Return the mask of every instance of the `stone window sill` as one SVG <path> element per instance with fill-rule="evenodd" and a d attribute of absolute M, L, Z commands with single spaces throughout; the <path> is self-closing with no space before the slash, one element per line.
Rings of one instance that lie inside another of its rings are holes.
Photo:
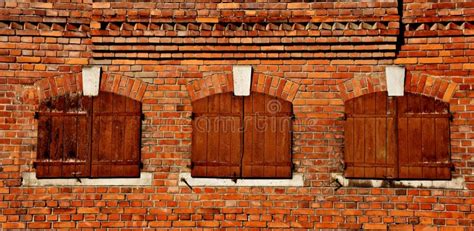
<path fill-rule="evenodd" d="M 51 186 L 149 186 L 152 184 L 153 174 L 148 172 L 143 172 L 140 174 L 140 178 L 93 178 L 95 179 L 87 178 L 83 178 L 75 179 L 71 178 L 67 179 L 58 178 L 46 179 L 36 179 L 36 172 L 22 172 L 22 186 L 30 187 Z"/>
<path fill-rule="evenodd" d="M 457 189 L 461 190 L 466 188 L 465 182 L 463 177 L 452 178 L 451 180 L 395 180 L 391 181 L 391 186 L 387 186 L 384 182 L 387 182 L 383 180 L 359 179 L 349 179 L 345 178 L 342 174 L 338 173 L 332 173 L 332 179 L 339 181 L 343 187 L 357 187 L 380 188 L 390 187 L 397 188 L 421 188 L 444 189 Z"/>
<path fill-rule="evenodd" d="M 302 174 L 293 174 L 292 179 L 238 179 L 236 183 L 232 179 L 210 178 L 193 178 L 189 172 L 184 173 L 180 173 L 179 178 L 180 179 L 179 184 L 181 186 L 187 186 L 185 182 L 186 182 L 192 187 L 200 187 L 204 186 L 219 187 L 259 187 L 257 186 L 266 187 L 289 187 L 293 186 L 296 187 L 300 187 L 304 186 L 304 180 Z"/>

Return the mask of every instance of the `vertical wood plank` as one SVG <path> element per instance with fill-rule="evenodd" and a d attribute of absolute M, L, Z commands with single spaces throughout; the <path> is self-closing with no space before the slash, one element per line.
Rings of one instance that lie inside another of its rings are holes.
<path fill-rule="evenodd" d="M 376 94 L 369 94 L 364 98 L 365 115 L 371 115 L 375 116 L 371 118 L 364 118 L 364 137 L 365 141 L 364 156 L 364 164 L 373 165 L 375 164 L 376 146 L 376 135 L 377 137 L 376 128 L 376 121 L 375 117 L 376 111 Z M 375 177 L 375 172 L 376 168 L 372 167 L 364 167 L 364 177 Z"/>
<path fill-rule="evenodd" d="M 37 160 L 46 160 L 50 158 L 50 147 L 52 135 L 52 118 L 49 116 L 40 116 L 38 120 L 38 128 L 37 151 Z M 49 174 L 49 166 L 41 165 L 37 165 L 36 172 L 37 177 L 47 177 Z"/>
<path fill-rule="evenodd" d="M 219 117 L 213 116 L 209 118 L 209 128 L 207 148 L 208 151 L 207 156 L 207 163 L 217 163 L 219 158 L 219 122 L 218 124 Z M 210 111 L 208 112 L 218 114 L 220 111 L 220 104 L 221 94 L 209 98 L 208 106 Z M 218 176 L 220 166 L 207 165 L 207 176 Z"/>
<path fill-rule="evenodd" d="M 346 122 L 345 123 L 344 135 L 345 139 L 344 158 L 345 163 L 354 163 L 354 141 L 355 137 L 354 128 L 354 119 L 352 118 L 347 118 Z M 345 177 L 355 177 L 354 172 L 354 167 L 350 166 L 346 166 Z"/>
<path fill-rule="evenodd" d="M 252 118 L 255 120 L 254 135 L 254 141 L 259 141 L 254 143 L 254 150 L 252 158 L 253 159 L 251 176 L 253 177 L 264 176 L 264 169 L 263 165 L 265 152 L 265 137 L 266 119 L 266 115 L 258 115 Z M 261 94 L 253 94 L 253 102 L 252 106 L 253 108 L 253 112 L 259 114 L 265 114 L 265 96 Z"/>
<path fill-rule="evenodd" d="M 436 163 L 437 159 L 436 158 L 436 151 L 435 122 L 435 118 L 421 118 L 422 128 L 421 136 L 422 142 L 422 148 L 421 152 L 422 158 L 422 163 Z M 436 178 L 436 167 L 432 167 L 428 166 L 429 167 L 422 167 L 423 178 L 431 179 Z"/>
<path fill-rule="evenodd" d="M 76 172 L 76 167 L 72 162 L 77 160 L 77 135 L 76 131 L 77 117 L 75 116 L 67 116 L 63 118 L 63 144 L 62 161 L 65 161 L 62 166 L 62 177 L 74 177 L 74 173 Z"/>
<path fill-rule="evenodd" d="M 90 122 L 89 120 L 89 116 L 80 116 L 77 120 L 76 128 L 77 134 L 77 161 L 82 161 L 85 163 L 76 164 L 75 170 L 78 174 L 78 176 L 85 177 L 90 175 L 90 161 L 89 157 L 90 153 L 89 138 L 91 130 Z"/>
<path fill-rule="evenodd" d="M 365 177 L 365 168 L 361 166 L 360 168 L 360 164 L 364 164 L 365 158 L 365 140 L 364 136 L 365 132 L 365 118 L 354 118 L 354 131 L 355 135 L 354 144 L 354 164 L 359 165 L 354 167 L 354 177 Z M 354 113 L 358 115 L 365 114 L 366 110 L 363 97 L 358 97 L 354 99 Z"/>
<path fill-rule="evenodd" d="M 232 129 L 232 116 L 223 116 L 219 118 L 218 122 L 219 124 L 219 143 L 218 158 L 218 162 L 223 163 L 231 163 L 231 149 L 232 141 L 231 143 Z M 229 94 L 221 94 L 220 97 L 221 97 L 219 107 L 219 113 L 232 113 L 232 98 L 234 97 Z M 227 165 L 218 167 L 218 174 L 222 176 L 227 176 L 231 175 L 231 166 Z"/>
<path fill-rule="evenodd" d="M 383 92 L 376 93 L 376 99 L 375 114 L 380 117 L 376 117 L 375 146 L 375 164 L 387 164 L 387 142 L 388 138 L 387 125 L 387 118 L 388 114 L 387 105 L 388 104 L 387 99 L 387 94 Z M 387 172 L 388 167 L 379 167 L 379 166 L 375 168 L 375 178 L 384 178 L 388 177 Z"/>
<path fill-rule="evenodd" d="M 209 126 L 209 120 L 207 116 L 194 117 L 192 124 L 193 125 L 192 140 L 192 163 L 201 163 L 206 162 L 207 158 L 207 141 Z M 208 113 L 208 96 L 206 98 L 193 102 L 193 113 Z M 202 176 L 206 176 L 206 166 L 196 165 L 192 167 L 192 176 L 195 177 Z"/>
<path fill-rule="evenodd" d="M 403 129 L 397 131 L 397 123 L 402 123 L 402 128 L 405 124 L 406 127 L 406 121 L 400 120 L 400 118 L 397 122 L 397 118 L 389 117 L 387 119 L 387 151 L 386 162 L 389 166 L 386 171 L 386 178 L 397 178 L 399 174 L 399 169 L 398 162 L 400 157 L 398 156 L 399 148 L 399 144 L 406 145 L 406 140 L 399 141 L 400 135 L 399 133 L 397 137 L 397 132 L 402 132 L 403 135 Z"/>
<path fill-rule="evenodd" d="M 254 158 L 254 152 L 256 144 L 254 127 L 256 126 L 255 120 L 249 114 L 253 114 L 253 94 L 249 97 L 244 97 L 244 112 L 243 110 L 244 118 L 244 141 L 242 163 L 242 176 L 247 177 L 252 175 L 252 167 L 251 165 L 254 161 L 253 156 Z"/>
<path fill-rule="evenodd" d="M 241 170 L 243 150 L 242 143 L 243 145 L 243 130 L 242 126 L 243 116 L 243 97 L 232 97 L 232 112 L 240 115 L 239 117 L 235 116 L 231 117 L 232 123 L 231 131 L 232 131 L 230 138 L 231 140 L 231 144 L 230 159 L 232 166 L 230 170 L 230 175 L 235 176 L 241 177 Z"/>
<path fill-rule="evenodd" d="M 450 163 L 449 144 L 449 122 L 448 118 L 435 118 L 435 126 L 436 154 L 436 158 L 437 162 L 442 163 Z M 449 167 L 437 167 L 437 179 L 451 179 L 451 171 Z"/>
<path fill-rule="evenodd" d="M 354 135 L 355 133 L 354 142 L 354 164 L 362 164 L 364 163 L 365 149 L 365 139 L 363 135 L 364 133 L 365 135 L 365 119 L 363 118 L 354 118 Z M 356 167 L 358 166 L 354 167 L 354 177 L 363 177 L 365 176 L 363 167 Z"/>
<path fill-rule="evenodd" d="M 126 98 L 122 96 L 117 95 L 113 95 L 113 104 L 112 110 L 114 114 L 106 117 L 110 117 L 112 121 L 112 139 L 110 147 L 108 162 L 104 167 L 108 167 L 110 170 L 110 176 L 116 176 L 123 175 L 124 167 L 123 161 L 127 161 L 124 151 L 125 147 L 125 129 L 128 122 L 130 126 L 130 122 L 132 121 L 126 120 L 127 117 L 134 118 L 130 116 L 124 116 L 122 115 L 118 116 L 120 113 L 127 112 L 126 103 Z M 117 165 L 113 163 L 117 161 L 122 161 L 122 164 Z"/>
<path fill-rule="evenodd" d="M 63 136 L 64 138 L 63 132 L 64 122 L 63 117 L 53 117 L 52 120 L 52 128 L 50 136 L 51 136 L 50 155 L 51 160 L 55 161 L 57 164 L 49 166 L 49 171 L 48 176 L 51 177 L 62 177 L 62 167 L 63 145 Z"/>
<path fill-rule="evenodd" d="M 141 132 L 140 134 L 141 126 L 141 120 L 140 116 L 127 116 L 125 119 L 124 138 L 125 142 L 124 151 L 124 157 L 123 159 L 129 163 L 133 163 L 135 161 L 141 161 L 140 156 L 140 148 Z M 131 113 L 141 113 L 141 106 L 140 102 L 131 99 L 127 99 L 126 104 L 126 112 Z M 136 164 L 128 164 L 123 166 L 123 174 L 126 176 L 139 176 L 140 172 L 139 166 Z"/>

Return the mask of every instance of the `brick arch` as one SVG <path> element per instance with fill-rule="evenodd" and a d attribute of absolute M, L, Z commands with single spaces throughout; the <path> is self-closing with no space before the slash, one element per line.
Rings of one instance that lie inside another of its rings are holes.
<path fill-rule="evenodd" d="M 408 92 L 415 93 L 441 100 L 445 102 L 449 102 L 453 96 L 457 88 L 457 83 L 450 81 L 439 76 L 435 76 L 424 74 L 416 74 L 412 75 L 408 74 L 405 81 L 405 91 Z M 387 90 L 385 75 L 366 75 L 364 76 L 357 76 L 352 79 L 347 80 L 339 84 L 339 89 L 341 97 L 344 101 L 363 95 L 375 92 L 383 91 Z"/>
<path fill-rule="evenodd" d="M 283 78 L 261 74 L 254 74 L 252 78 L 251 91 L 254 92 L 258 92 L 277 97 L 286 101 L 293 102 L 299 89 L 299 84 L 296 83 Z M 201 79 L 192 81 L 187 85 L 187 89 L 192 101 L 196 100 L 215 94 L 230 92 L 234 90 L 233 82 L 233 78 L 231 74 L 215 74 Z"/>
<path fill-rule="evenodd" d="M 127 77 L 127 76 L 116 74 L 111 74 L 103 73 L 102 76 L 100 86 L 100 91 L 111 92 L 116 94 L 125 96 L 138 101 L 142 101 L 149 84 L 139 79 Z"/>
<path fill-rule="evenodd" d="M 62 74 L 58 76 L 41 79 L 36 82 L 33 87 L 25 87 L 22 93 L 22 102 L 38 103 L 44 99 L 63 95 L 71 93 L 82 93 L 82 73 L 69 73 L 67 74 Z M 125 96 L 138 101 L 142 101 L 146 90 L 148 86 L 148 84 L 138 79 L 116 74 L 111 74 L 103 73 L 101 77 L 100 86 L 100 91 L 111 92 L 116 94 Z"/>

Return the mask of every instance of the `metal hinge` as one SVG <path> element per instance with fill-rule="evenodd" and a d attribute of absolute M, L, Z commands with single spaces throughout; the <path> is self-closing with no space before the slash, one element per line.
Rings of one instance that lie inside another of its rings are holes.
<path fill-rule="evenodd" d="M 453 122 L 454 118 L 454 113 L 453 112 L 449 112 L 449 118 L 450 122 Z"/>
<path fill-rule="evenodd" d="M 292 121 L 293 119 L 293 122 L 296 118 L 295 114 L 292 114 L 290 117 Z"/>
<path fill-rule="evenodd" d="M 144 167 L 144 165 L 142 161 L 140 161 L 139 166 L 140 169 L 143 169 Z"/>
<path fill-rule="evenodd" d="M 339 120 L 346 121 L 347 119 L 347 113 L 344 113 L 342 117 L 340 118 L 339 119 Z"/>
<path fill-rule="evenodd" d="M 39 119 L 39 112 L 35 112 L 34 115 L 34 119 Z"/>
<path fill-rule="evenodd" d="M 195 116 L 195 113 L 193 112 L 194 113 L 190 113 L 192 114 L 188 117 L 192 120 L 194 120 Z"/>
<path fill-rule="evenodd" d="M 145 114 L 143 112 L 141 115 L 141 120 L 144 121 L 145 119 Z"/>
<path fill-rule="evenodd" d="M 194 167 L 194 162 L 191 162 L 191 164 L 187 165 L 188 168 L 192 170 Z"/>
<path fill-rule="evenodd" d="M 35 168 L 36 170 L 37 166 L 37 162 L 33 162 L 33 168 Z"/>

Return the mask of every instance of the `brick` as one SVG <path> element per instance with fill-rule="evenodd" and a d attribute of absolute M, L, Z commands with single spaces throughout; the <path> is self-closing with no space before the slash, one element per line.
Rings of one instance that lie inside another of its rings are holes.
<path fill-rule="evenodd" d="M 14 62 L 16 61 L 16 57 L 0 57 L 0 63 L 7 63 Z"/>
<path fill-rule="evenodd" d="M 51 223 L 49 222 L 36 222 L 28 224 L 28 228 L 31 229 L 50 229 L 51 227 Z"/>
<path fill-rule="evenodd" d="M 41 61 L 41 58 L 39 57 L 17 57 L 16 60 L 17 62 L 24 63 L 37 63 Z"/>
<path fill-rule="evenodd" d="M 79 208 L 77 209 L 77 213 L 99 213 L 99 208 L 95 207 L 91 207 L 89 208 Z"/>
<path fill-rule="evenodd" d="M 449 102 L 454 94 L 455 91 L 457 87 L 457 84 L 455 83 L 450 83 L 447 88 L 442 98 L 443 101 L 445 102 Z"/>
<path fill-rule="evenodd" d="M 463 64 L 463 69 L 470 70 L 474 70 L 474 63 L 465 63 L 467 64 Z"/>
<path fill-rule="evenodd" d="M 65 60 L 65 64 L 76 65 L 87 65 L 89 63 L 89 59 L 85 58 L 70 58 Z"/>
<path fill-rule="evenodd" d="M 51 9 L 53 8 L 53 4 L 51 3 L 35 2 L 36 3 L 31 3 L 31 6 L 34 8 L 42 8 Z"/>
<path fill-rule="evenodd" d="M 397 64 L 416 64 L 418 62 L 418 58 L 398 58 L 396 59 L 395 59 L 394 63 Z"/>
<path fill-rule="evenodd" d="M 240 8 L 240 4 L 238 3 L 218 3 L 217 6 L 218 9 L 238 9 Z"/>
<path fill-rule="evenodd" d="M 424 64 L 441 63 L 443 63 L 443 61 L 441 57 L 437 57 L 433 58 L 418 58 L 419 63 Z"/>
<path fill-rule="evenodd" d="M 92 8 L 97 9 L 105 9 L 110 8 L 110 3 L 106 2 L 95 2 L 92 4 Z"/>
<path fill-rule="evenodd" d="M 220 20 L 216 17 L 197 17 L 196 20 L 197 22 L 202 23 L 218 23 L 219 21 Z"/>

